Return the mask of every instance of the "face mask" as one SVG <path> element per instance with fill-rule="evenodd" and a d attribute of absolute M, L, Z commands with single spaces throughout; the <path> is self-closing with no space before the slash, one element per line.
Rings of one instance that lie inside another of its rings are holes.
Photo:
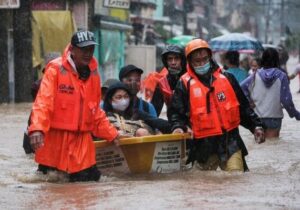
<path fill-rule="evenodd" d="M 210 62 L 206 63 L 206 64 L 202 66 L 194 67 L 195 73 L 198 75 L 204 75 L 209 72 L 211 65 L 210 67 Z"/>
<path fill-rule="evenodd" d="M 170 74 L 176 76 L 174 75 L 178 75 L 181 71 L 181 69 L 168 68 L 168 70 Z"/>
<path fill-rule="evenodd" d="M 112 106 L 114 110 L 122 111 L 126 110 L 126 109 L 129 105 L 129 99 L 123 99 L 116 101 L 112 101 Z"/>
<path fill-rule="evenodd" d="M 127 86 L 130 91 L 132 95 L 136 95 L 139 91 L 139 85 L 138 87 L 137 83 L 131 83 L 127 85 Z"/>

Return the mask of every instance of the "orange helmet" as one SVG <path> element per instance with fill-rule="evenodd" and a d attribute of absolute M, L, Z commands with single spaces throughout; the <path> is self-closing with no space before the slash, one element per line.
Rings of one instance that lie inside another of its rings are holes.
<path fill-rule="evenodd" d="M 191 40 L 189 43 L 188 42 L 185 48 L 185 56 L 188 57 L 192 51 L 199 49 L 201 49 L 205 48 L 209 50 L 211 54 L 211 50 L 210 47 L 207 42 L 199 38 Z"/>

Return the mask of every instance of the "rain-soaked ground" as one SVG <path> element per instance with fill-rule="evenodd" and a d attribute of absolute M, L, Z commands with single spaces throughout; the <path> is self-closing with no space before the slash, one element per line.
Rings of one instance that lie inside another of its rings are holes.
<path fill-rule="evenodd" d="M 300 123 L 294 119 L 290 119 L 286 112 L 280 139 L 270 140 L 260 145 L 254 143 L 253 136 L 246 130 L 241 127 L 241 132 L 249 152 L 247 160 L 251 172 L 243 173 L 229 173 L 221 171 L 202 172 L 195 169 L 178 173 L 159 175 L 134 175 L 103 176 L 100 182 L 80 183 L 67 183 L 63 175 L 55 173 L 45 176 L 36 173 L 36 165 L 31 156 L 25 155 L 22 146 L 23 131 L 25 127 L 31 104 L 0 105 L 0 133 L 1 137 L 0 158 L 1 169 L 0 174 L 0 209 L 300 209 Z M 291 81 L 291 88 L 296 106 L 300 111 L 300 94 L 296 93 L 299 86 L 298 78 Z M 292 59 L 289 66 L 296 63 L 296 59 Z"/>

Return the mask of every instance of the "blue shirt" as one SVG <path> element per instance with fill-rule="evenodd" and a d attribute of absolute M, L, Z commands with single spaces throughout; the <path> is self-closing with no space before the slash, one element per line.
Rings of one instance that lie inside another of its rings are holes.
<path fill-rule="evenodd" d="M 239 83 L 240 83 L 248 77 L 248 73 L 243 69 L 239 68 L 229 68 L 225 71 L 231 73 L 236 79 Z"/>
<path fill-rule="evenodd" d="M 156 111 L 154 107 L 151 103 L 145 101 L 141 98 L 137 98 L 139 99 L 138 109 L 142 111 L 146 112 L 152 116 L 155 117 L 157 117 L 157 115 Z M 143 100 L 148 106 L 148 110 L 147 107 L 143 107 Z"/>

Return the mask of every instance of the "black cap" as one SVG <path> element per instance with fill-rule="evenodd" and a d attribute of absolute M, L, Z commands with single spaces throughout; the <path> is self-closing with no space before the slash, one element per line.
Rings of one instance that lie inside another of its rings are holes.
<path fill-rule="evenodd" d="M 95 40 L 94 33 L 93 33 L 89 31 L 78 31 L 74 33 L 72 37 L 71 42 L 72 45 L 80 48 L 83 47 L 94 45 L 98 45 L 98 44 Z"/>
<path fill-rule="evenodd" d="M 119 77 L 120 81 L 127 75 L 131 72 L 135 72 L 134 71 L 139 73 L 142 74 L 143 74 L 143 70 L 139 68 L 134 65 L 130 65 L 132 64 L 122 67 L 119 73 Z"/>

